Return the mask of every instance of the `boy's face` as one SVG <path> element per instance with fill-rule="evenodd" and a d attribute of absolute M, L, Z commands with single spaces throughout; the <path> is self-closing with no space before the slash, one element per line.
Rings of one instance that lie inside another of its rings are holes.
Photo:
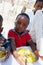
<path fill-rule="evenodd" d="M 3 29 L 2 26 L 2 22 L 0 22 L 0 33 L 1 33 Z"/>
<path fill-rule="evenodd" d="M 37 2 L 34 7 L 35 7 L 36 12 L 37 10 L 41 10 L 43 7 L 43 2 Z"/>
<path fill-rule="evenodd" d="M 17 32 L 21 33 L 25 31 L 28 25 L 28 18 L 25 16 L 20 15 L 20 17 L 19 15 L 16 21 L 16 27 L 15 27 L 17 31 Z"/>

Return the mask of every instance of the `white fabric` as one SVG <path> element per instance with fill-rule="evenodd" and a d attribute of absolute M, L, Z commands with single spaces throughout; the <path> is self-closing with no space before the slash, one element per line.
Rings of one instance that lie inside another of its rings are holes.
<path fill-rule="evenodd" d="M 5 62 L 1 63 L 0 64 L 1 65 L 20 65 L 13 56 L 12 53 L 10 56 Z M 27 63 L 27 65 L 43 65 L 43 61 L 39 58 L 40 59 L 36 62 L 32 63 Z M 20 48 L 24 48 L 32 50 L 31 49 L 30 47 L 24 47 L 26 46 Z"/>
<path fill-rule="evenodd" d="M 30 9 L 24 13 L 28 14 L 29 18 L 30 18 L 30 22 L 27 28 L 27 30 L 30 30 L 32 26 L 34 17 L 34 13 L 32 9 L 31 11 Z"/>
<path fill-rule="evenodd" d="M 38 10 L 40 11 L 37 11 L 34 17 L 33 24 L 33 25 L 30 32 L 32 38 L 35 43 L 36 41 L 37 47 L 37 48 L 42 56 L 43 54 L 43 50 L 42 52 L 43 46 L 43 15 L 42 10 Z"/>
<path fill-rule="evenodd" d="M 10 56 L 5 62 L 1 63 L 0 64 L 1 65 L 20 65 L 13 56 L 14 55 L 10 55 Z"/>

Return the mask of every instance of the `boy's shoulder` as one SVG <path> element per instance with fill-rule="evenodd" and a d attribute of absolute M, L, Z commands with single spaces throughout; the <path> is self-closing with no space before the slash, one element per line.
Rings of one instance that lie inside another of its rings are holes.
<path fill-rule="evenodd" d="M 9 32 L 14 30 L 12 29 L 10 29 Z"/>
<path fill-rule="evenodd" d="M 30 30 L 26 30 L 25 33 L 25 35 L 30 36 L 29 31 Z"/>
<path fill-rule="evenodd" d="M 16 31 L 14 29 L 10 29 L 8 33 L 12 34 L 13 33 Z"/>
<path fill-rule="evenodd" d="M 9 37 L 14 37 L 14 35 L 16 35 L 15 29 L 11 29 L 10 31 L 9 29 L 8 36 Z"/>
<path fill-rule="evenodd" d="M 42 14 L 42 10 L 38 10 L 35 15 L 36 15 L 40 16 L 38 15 Z"/>

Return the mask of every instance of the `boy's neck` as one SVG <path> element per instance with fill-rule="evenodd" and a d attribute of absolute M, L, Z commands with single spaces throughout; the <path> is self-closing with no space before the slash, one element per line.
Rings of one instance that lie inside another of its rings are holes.
<path fill-rule="evenodd" d="M 35 16 L 36 10 L 34 9 L 33 11 Z"/>
<path fill-rule="evenodd" d="M 19 33 L 16 29 L 14 30 L 18 33 L 16 34 L 22 35 L 24 32 Z"/>

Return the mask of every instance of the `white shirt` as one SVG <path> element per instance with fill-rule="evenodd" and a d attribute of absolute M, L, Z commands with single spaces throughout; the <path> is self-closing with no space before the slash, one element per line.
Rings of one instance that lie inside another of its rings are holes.
<path fill-rule="evenodd" d="M 39 51 L 40 55 L 43 55 L 43 15 L 42 10 L 38 10 L 40 11 L 37 11 L 34 17 L 33 24 L 33 25 L 30 31 L 31 36 L 34 42 L 36 42 L 37 46 L 37 48 Z"/>
<path fill-rule="evenodd" d="M 28 13 L 28 15 L 30 19 L 29 26 L 28 24 L 27 30 L 30 30 L 32 26 L 34 17 L 34 13 L 33 10 L 27 9 L 29 10 L 25 12 L 27 15 Z"/>

